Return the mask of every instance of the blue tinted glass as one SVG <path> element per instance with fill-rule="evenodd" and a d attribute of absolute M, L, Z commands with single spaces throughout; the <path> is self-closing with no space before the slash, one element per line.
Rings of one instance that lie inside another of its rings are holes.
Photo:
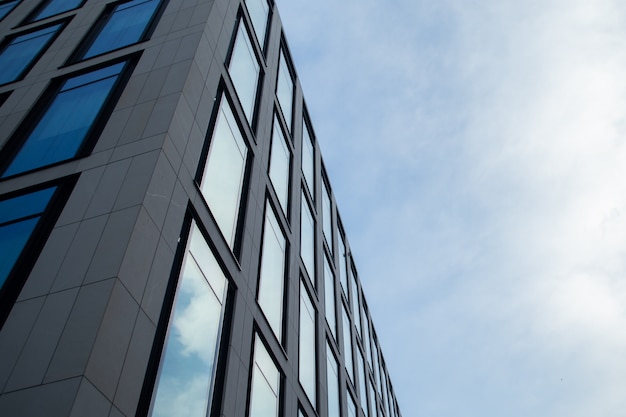
<path fill-rule="evenodd" d="M 4 18 L 7 14 L 11 12 L 14 7 L 18 4 L 19 0 L 15 0 L 2 4 L 0 4 L 0 20 Z"/>
<path fill-rule="evenodd" d="M 5 200 L 0 202 L 0 225 L 7 222 L 42 213 L 44 210 L 56 188 L 57 187 L 52 187 L 32 193 Z"/>
<path fill-rule="evenodd" d="M 19 78 L 32 61 L 48 44 L 61 25 L 54 26 L 45 28 L 38 31 L 15 37 L 4 49 L 0 55 L 0 84 L 11 82 Z"/>
<path fill-rule="evenodd" d="M 135 0 L 117 6 L 110 18 L 84 56 L 86 58 L 127 46 L 139 41 L 158 6 L 159 1 L 155 0 Z"/>
<path fill-rule="evenodd" d="M 3 256 L 0 256 L 0 286 L 4 284 L 17 259 L 22 251 L 36 224 L 40 217 L 30 218 L 30 219 L 0 227 L 0 252 Z"/>
<path fill-rule="evenodd" d="M 58 14 L 77 8 L 81 4 L 83 0 L 49 0 L 46 5 L 35 17 L 33 21 L 42 19 Z"/>
<path fill-rule="evenodd" d="M 66 89 L 58 94 L 26 140 L 22 147 L 3 175 L 5 177 L 75 157 L 77 153 L 112 89 L 119 75 L 119 71 L 115 74 L 92 82 L 93 74 L 76 77 L 91 83 L 78 85 L 71 89 Z M 110 68 L 106 68 L 95 72 L 107 75 Z M 76 79 L 70 79 L 65 84 L 74 86 Z M 122 64 L 113 66 L 121 69 Z"/>

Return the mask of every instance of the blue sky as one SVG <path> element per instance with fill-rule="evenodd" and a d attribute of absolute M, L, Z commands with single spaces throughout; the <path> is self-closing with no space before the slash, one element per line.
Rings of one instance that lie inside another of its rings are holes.
<path fill-rule="evenodd" d="M 404 417 L 528 417 L 623 417 L 626 412 L 626 120 L 626 2 L 614 0 L 399 0 L 379 1 L 277 0 L 286 35 L 361 279 Z"/>

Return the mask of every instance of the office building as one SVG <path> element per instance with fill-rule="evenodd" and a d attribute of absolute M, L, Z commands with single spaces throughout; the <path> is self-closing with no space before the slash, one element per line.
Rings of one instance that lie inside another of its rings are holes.
<path fill-rule="evenodd" d="M 356 269 L 275 4 L 266 0 L 12 0 L 0 2 L 0 350 L 0 415 L 26 417 L 215 416 L 402 417 Z"/>

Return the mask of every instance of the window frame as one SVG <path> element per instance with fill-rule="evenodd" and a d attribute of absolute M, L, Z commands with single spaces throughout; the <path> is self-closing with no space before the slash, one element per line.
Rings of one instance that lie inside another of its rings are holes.
<path fill-rule="evenodd" d="M 49 86 L 21 122 L 16 130 L 11 136 L 4 147 L 0 151 L 0 181 L 48 168 L 82 158 L 90 153 L 95 146 L 99 137 L 113 112 L 138 61 L 139 54 L 133 54 L 63 75 L 52 80 Z M 5 177 L 4 174 L 38 125 L 61 91 L 66 81 L 120 63 L 124 63 L 116 81 L 108 93 L 93 122 L 85 134 L 73 157 L 25 170 Z"/>
<path fill-rule="evenodd" d="M 5 5 L 12 3 L 15 3 L 7 9 L 5 14 L 2 16 L 0 16 L 0 22 L 10 14 L 21 2 L 21 0 L 8 0 L 0 2 L 0 6 Z"/>
<path fill-rule="evenodd" d="M 57 13 L 42 17 L 38 17 L 41 12 L 50 4 L 55 0 L 42 0 L 31 13 L 28 14 L 26 18 L 22 21 L 21 25 L 23 25 L 36 22 L 57 16 L 72 11 L 76 10 L 84 6 L 87 0 L 83 0 L 78 3 L 76 7 L 62 11 Z"/>
<path fill-rule="evenodd" d="M 0 287 L 0 329 L 2 328 L 27 279 L 38 259 L 73 189 L 78 177 L 73 175 L 15 191 L 0 196 L 0 202 L 40 191 L 49 188 L 56 187 L 41 213 L 38 220 L 20 253 L 9 272 L 5 281 Z"/>
<path fill-rule="evenodd" d="M 11 44 L 11 42 L 19 37 L 37 32 L 55 26 L 59 25 L 59 27 L 39 50 L 30 59 L 28 63 L 14 79 L 4 82 L 0 82 L 0 86 L 4 86 L 16 82 L 23 80 L 26 76 L 39 61 L 42 56 L 48 49 L 66 27 L 71 19 L 71 18 L 62 19 L 53 21 L 46 24 L 11 34 L 5 37 L 0 44 L 0 56 Z"/>

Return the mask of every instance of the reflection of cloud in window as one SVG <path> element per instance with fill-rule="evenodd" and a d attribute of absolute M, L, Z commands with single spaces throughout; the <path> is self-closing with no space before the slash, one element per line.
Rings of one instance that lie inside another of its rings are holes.
<path fill-rule="evenodd" d="M 176 377 L 164 376 L 161 382 L 168 389 L 160 391 L 154 409 L 152 417 L 182 417 L 205 416 L 207 404 L 207 381 L 205 375 L 185 376 Z"/>

